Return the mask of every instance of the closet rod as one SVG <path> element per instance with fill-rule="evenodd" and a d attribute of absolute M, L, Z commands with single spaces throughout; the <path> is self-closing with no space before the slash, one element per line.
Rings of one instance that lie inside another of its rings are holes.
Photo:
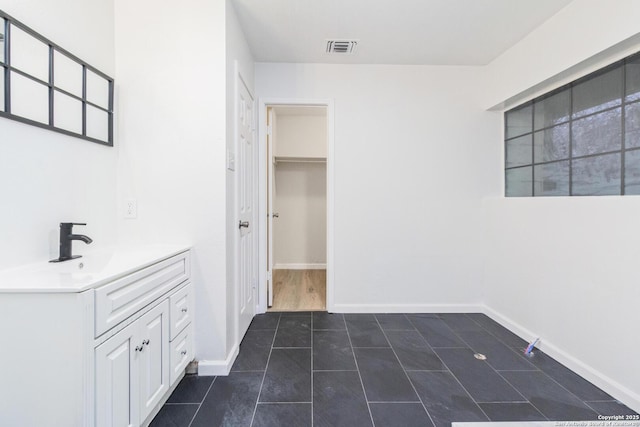
<path fill-rule="evenodd" d="M 293 157 L 289 157 L 285 158 L 281 157 L 275 157 L 275 163 L 326 163 L 326 158 L 317 158 Z"/>

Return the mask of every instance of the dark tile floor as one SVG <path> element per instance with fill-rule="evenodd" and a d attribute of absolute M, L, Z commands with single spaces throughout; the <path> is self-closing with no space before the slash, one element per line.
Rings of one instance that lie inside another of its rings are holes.
<path fill-rule="evenodd" d="M 533 359 L 522 355 L 525 342 L 483 314 L 332 314 L 316 312 L 312 313 L 267 313 L 254 319 L 241 345 L 239 355 L 228 377 L 185 377 L 152 423 L 151 427 L 250 426 L 334 427 L 385 426 L 450 426 L 452 421 L 481 421 L 596 420 L 599 415 L 636 414 L 604 392 L 543 353 L 536 350 Z M 487 355 L 486 361 L 475 359 L 475 352 Z"/>

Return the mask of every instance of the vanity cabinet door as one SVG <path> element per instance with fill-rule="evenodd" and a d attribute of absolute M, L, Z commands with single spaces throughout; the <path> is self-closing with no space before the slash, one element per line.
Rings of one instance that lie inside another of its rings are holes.
<path fill-rule="evenodd" d="M 137 427 L 144 421 L 169 390 L 170 371 L 169 362 L 169 301 L 165 300 L 96 348 L 96 427 Z"/>
<path fill-rule="evenodd" d="M 140 422 L 144 421 L 169 389 L 170 372 L 169 365 L 169 301 L 165 300 L 164 302 L 147 313 L 138 320 L 142 349 L 138 354 L 140 374 Z"/>
<path fill-rule="evenodd" d="M 139 425 L 138 400 L 132 397 L 139 395 L 138 387 L 140 383 L 136 380 L 139 376 L 137 359 L 139 351 L 135 348 L 139 346 L 138 325 L 135 323 L 130 325 L 96 348 L 95 354 L 96 358 L 96 427 L 134 427 Z"/>

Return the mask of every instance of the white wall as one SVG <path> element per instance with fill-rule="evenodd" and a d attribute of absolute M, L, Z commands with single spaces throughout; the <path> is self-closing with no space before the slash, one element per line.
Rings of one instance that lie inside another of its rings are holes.
<path fill-rule="evenodd" d="M 487 151 L 482 142 L 499 138 L 500 115 L 482 110 L 479 69 L 468 67 L 389 66 L 258 63 L 256 67 L 256 91 L 260 97 L 333 99 L 335 103 L 335 302 L 334 309 L 338 311 L 373 310 L 456 310 L 481 302 L 482 200 L 490 187 L 499 195 L 501 167 L 493 152 Z"/>
<path fill-rule="evenodd" d="M 192 276 L 196 294 L 196 358 L 205 361 L 221 361 L 227 357 L 227 312 L 226 195 L 225 149 L 226 145 L 225 60 L 225 3 L 202 0 L 186 0 L 177 7 L 172 3 L 149 0 L 116 0 L 116 75 L 119 98 L 118 106 L 120 113 L 118 139 L 121 149 L 119 168 L 119 201 L 121 206 L 126 198 L 136 198 L 138 203 L 138 218 L 134 220 L 119 219 L 121 243 L 185 242 L 193 246 Z"/>
<path fill-rule="evenodd" d="M 575 79 L 577 75 L 585 75 L 607 63 L 612 62 L 636 51 L 640 38 L 638 31 L 638 21 L 640 17 L 640 3 L 636 0 L 574 0 L 515 45 L 485 67 L 486 78 L 483 104 L 486 108 L 510 106 L 547 91 L 552 87 L 558 87 Z"/>
<path fill-rule="evenodd" d="M 524 338 L 541 337 L 541 348 L 637 410 L 640 402 L 640 369 L 636 366 L 640 344 L 633 337 L 638 335 L 640 316 L 637 305 L 640 300 L 640 272 L 637 267 L 640 256 L 638 241 L 640 230 L 637 219 L 640 214 L 640 199 L 636 197 L 602 197 L 490 199 L 486 201 L 487 229 L 487 250 L 485 280 L 485 304 L 510 323 L 530 334 Z"/>
<path fill-rule="evenodd" d="M 277 118 L 278 134 L 275 140 L 275 156 L 300 157 L 313 157 L 326 158 L 327 148 L 327 126 L 326 115 L 294 115 L 278 114 Z"/>
<path fill-rule="evenodd" d="M 118 148 L 107 147 L 9 120 L 0 117 L 0 198 L 2 205 L 0 212 L 0 269 L 32 262 L 43 262 L 58 256 L 59 222 L 88 222 L 88 227 L 77 227 L 76 232 L 88 235 L 95 240 L 90 248 L 81 243 L 74 243 L 74 251 L 79 254 L 115 243 L 116 165 Z M 51 2 L 47 0 L 4 0 L 2 10 L 85 61 L 112 76 L 114 72 L 114 27 L 113 0 Z"/>
<path fill-rule="evenodd" d="M 326 163 L 278 162 L 275 168 L 275 186 L 274 211 L 279 213 L 279 217 L 274 219 L 274 268 L 322 268 L 326 263 L 326 232 L 327 228 L 326 201 Z M 278 116 L 279 123 L 282 116 Z"/>
<path fill-rule="evenodd" d="M 640 410 L 640 370 L 637 365 L 640 343 L 637 339 L 640 316 L 637 304 L 640 299 L 640 272 L 637 267 L 640 251 L 638 244 L 640 207 L 640 199 L 634 196 L 608 197 L 516 198 L 488 198 L 485 205 L 486 222 L 484 300 L 489 309 L 503 321 L 530 336 L 541 336 L 541 348 L 636 410 Z M 542 90 L 549 90 L 562 80 L 569 81 L 640 48 L 637 39 L 640 2 L 620 0 L 613 2 L 581 0 L 572 3 L 487 67 L 492 79 L 487 84 L 492 99 L 484 105 L 495 105 L 511 99 L 523 100 Z M 495 138 L 484 145 L 498 157 L 503 151 L 503 140 Z M 502 191 L 502 184 L 493 191 Z"/>

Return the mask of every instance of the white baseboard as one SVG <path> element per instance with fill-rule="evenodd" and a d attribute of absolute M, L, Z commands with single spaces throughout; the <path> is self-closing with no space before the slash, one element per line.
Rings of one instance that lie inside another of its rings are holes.
<path fill-rule="evenodd" d="M 332 312 L 339 313 L 466 313 L 483 312 L 484 306 L 472 304 L 334 304 L 332 308 Z"/>
<path fill-rule="evenodd" d="M 636 412 L 640 412 L 640 395 L 622 385 L 565 351 L 555 343 L 542 339 L 538 348 L 573 371 L 620 401 Z M 488 306 L 484 306 L 483 312 L 488 316 L 515 334 L 529 342 L 537 336 L 536 334 L 526 328 L 494 310 Z"/>
<path fill-rule="evenodd" d="M 233 349 L 229 356 L 224 360 L 198 360 L 198 376 L 226 376 L 230 373 L 231 368 L 237 357 L 239 352 L 239 348 L 236 344 Z"/>
<path fill-rule="evenodd" d="M 278 263 L 280 264 L 275 264 L 273 268 L 274 270 L 278 269 L 295 270 L 319 270 L 326 269 L 326 263 Z"/>

